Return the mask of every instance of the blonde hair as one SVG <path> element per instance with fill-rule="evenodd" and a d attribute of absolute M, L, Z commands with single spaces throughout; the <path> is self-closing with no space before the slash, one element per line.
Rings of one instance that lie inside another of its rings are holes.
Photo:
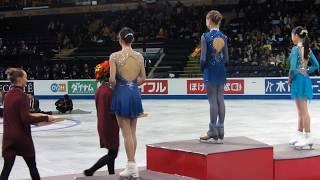
<path fill-rule="evenodd" d="M 23 69 L 19 68 L 10 68 L 6 70 L 7 79 L 10 80 L 11 83 L 14 84 L 16 83 L 18 78 L 23 77 L 27 74 L 26 73 Z"/>
<path fill-rule="evenodd" d="M 215 10 L 212 10 L 208 12 L 206 17 L 211 20 L 212 23 L 216 25 L 220 24 L 220 23 L 223 18 L 223 16 L 219 11 Z"/>

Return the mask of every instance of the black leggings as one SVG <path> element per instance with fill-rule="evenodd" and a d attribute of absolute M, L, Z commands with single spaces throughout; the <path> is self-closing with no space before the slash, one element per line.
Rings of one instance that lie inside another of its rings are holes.
<path fill-rule="evenodd" d="M 92 167 L 88 169 L 84 172 L 86 176 L 91 176 L 99 169 L 106 165 L 107 165 L 109 174 L 115 174 L 115 160 L 118 154 L 118 150 L 116 150 L 110 149 L 107 155 L 104 156 L 97 161 Z"/>
<path fill-rule="evenodd" d="M 29 169 L 32 180 L 40 180 L 40 176 L 38 170 L 36 166 L 36 162 L 35 157 L 23 157 Z M 15 157 L 16 159 L 15 155 L 14 157 L 5 157 L 4 160 L 4 164 L 0 179 L 1 180 L 8 180 L 8 178 L 9 176 L 15 161 Z"/>

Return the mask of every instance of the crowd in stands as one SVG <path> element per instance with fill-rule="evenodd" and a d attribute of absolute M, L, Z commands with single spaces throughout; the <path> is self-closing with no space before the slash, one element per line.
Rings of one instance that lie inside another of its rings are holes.
<path fill-rule="evenodd" d="M 274 73 L 265 74 L 271 76 L 287 76 L 288 66 L 289 66 L 288 57 L 292 46 L 291 39 L 291 31 L 294 26 L 301 25 L 307 27 L 312 45 L 312 49 L 319 60 L 320 40 L 320 19 L 319 4 L 314 4 L 314 1 L 310 1 L 288 2 L 284 0 L 267 0 L 266 3 L 259 4 L 254 1 L 241 1 L 236 5 L 227 10 L 226 16 L 221 28 L 229 37 L 228 41 L 230 60 L 228 66 L 232 69 L 237 66 L 269 67 L 274 70 Z M 165 41 L 179 39 L 192 39 L 196 48 L 202 33 L 206 30 L 204 18 L 206 14 L 213 7 L 205 6 L 195 6 L 187 7 L 179 2 L 173 5 L 164 0 L 159 3 L 151 4 L 147 6 L 139 6 L 137 10 L 133 10 L 75 15 L 56 16 L 50 17 L 45 28 L 47 32 L 50 36 L 55 37 L 56 49 L 70 49 L 82 46 L 93 46 L 102 45 L 107 46 L 109 42 L 117 40 L 117 32 L 124 26 L 128 26 L 136 31 L 136 41 Z M 57 64 L 51 67 L 47 66 L 41 67 L 25 67 L 32 78 L 38 79 L 75 78 L 92 78 L 94 64 L 90 64 L 81 65 L 67 66 L 63 63 Z M 4 40 L 0 38 L 0 56 L 10 54 L 40 54 L 39 47 L 41 43 L 39 44 L 35 35 L 32 45 L 28 44 L 22 39 L 10 45 L 5 44 Z M 0 69 L 0 79 L 3 78 L 4 67 Z"/>

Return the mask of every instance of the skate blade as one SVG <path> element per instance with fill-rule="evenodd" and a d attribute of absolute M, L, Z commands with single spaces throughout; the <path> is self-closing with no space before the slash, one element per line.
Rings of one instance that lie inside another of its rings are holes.
<path fill-rule="evenodd" d="M 200 138 L 200 142 L 203 143 L 214 144 L 218 144 L 218 141 L 213 139 L 212 137 L 211 139 L 207 140 L 201 140 Z"/>
<path fill-rule="evenodd" d="M 132 177 L 134 176 L 124 177 L 120 176 L 119 179 L 120 180 L 142 180 L 142 178 L 140 177 Z"/>
<path fill-rule="evenodd" d="M 301 146 L 295 146 L 293 147 L 297 150 L 314 150 L 313 144 L 309 144 L 311 145 Z"/>

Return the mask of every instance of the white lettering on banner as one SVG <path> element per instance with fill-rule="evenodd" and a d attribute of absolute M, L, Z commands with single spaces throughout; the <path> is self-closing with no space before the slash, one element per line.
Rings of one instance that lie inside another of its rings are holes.
<path fill-rule="evenodd" d="M 285 86 L 286 82 L 280 81 L 275 84 L 277 84 L 277 88 L 276 91 L 279 92 L 285 92 L 286 91 Z"/>
<path fill-rule="evenodd" d="M 197 83 L 191 83 L 190 86 L 191 91 L 196 91 L 196 92 L 200 91 L 204 91 L 205 90 L 205 86 L 204 83 L 200 82 L 195 82 Z"/>
<path fill-rule="evenodd" d="M 316 80 L 312 87 L 313 87 L 313 88 L 316 92 L 320 93 L 320 87 L 319 89 L 320 85 L 319 87 L 320 81 L 318 80 Z"/>
<path fill-rule="evenodd" d="M 269 81 L 267 83 L 266 92 L 272 92 L 272 88 L 274 85 L 275 84 Z"/>
<path fill-rule="evenodd" d="M 140 86 L 141 92 L 143 94 L 167 94 L 168 92 L 168 85 L 167 80 L 148 80 Z"/>
<path fill-rule="evenodd" d="M 241 91 L 242 90 L 242 86 L 241 83 L 226 83 L 224 89 L 226 91 Z"/>
<path fill-rule="evenodd" d="M 87 85 L 89 84 L 81 84 L 80 82 L 78 83 L 73 83 L 71 89 L 72 87 L 72 91 L 73 93 L 80 92 L 90 92 L 94 91 L 94 88 L 90 85 L 92 84 Z"/>

